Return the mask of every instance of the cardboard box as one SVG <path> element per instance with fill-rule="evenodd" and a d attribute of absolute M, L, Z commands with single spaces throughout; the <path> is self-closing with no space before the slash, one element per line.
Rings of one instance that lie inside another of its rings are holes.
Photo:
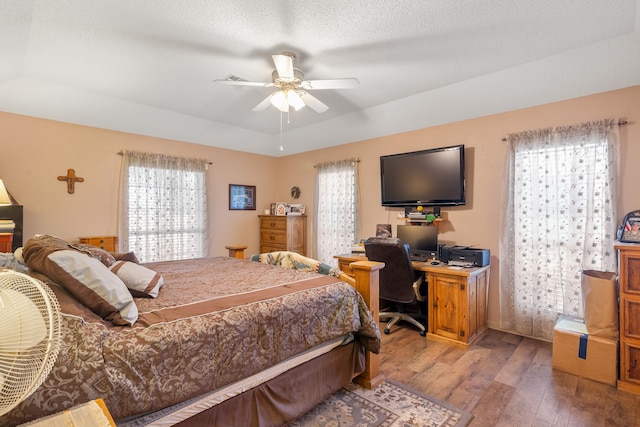
<path fill-rule="evenodd" d="M 596 336 L 588 335 L 586 327 L 583 321 L 569 316 L 562 316 L 555 325 L 553 336 L 552 363 L 553 368 L 586 378 L 615 386 L 617 381 L 618 342 L 616 341 Z"/>

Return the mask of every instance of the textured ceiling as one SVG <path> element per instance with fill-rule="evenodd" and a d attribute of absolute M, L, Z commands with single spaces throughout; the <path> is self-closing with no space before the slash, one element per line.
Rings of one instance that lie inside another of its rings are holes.
<path fill-rule="evenodd" d="M 400 1 L 378 0 L 344 1 L 167 0 L 0 0 L 0 110 L 9 112 L 277 156 L 330 146 L 378 136 L 640 84 L 639 0 L 429 0 Z M 313 91 L 313 95 L 331 108 L 321 115 L 307 108 L 283 117 L 274 107 L 258 113 L 250 110 L 270 93 L 270 88 L 230 86 L 212 83 L 231 74 L 253 81 L 269 81 L 274 66 L 270 55 L 290 50 L 297 55 L 296 66 L 304 71 L 306 79 L 358 78 L 359 89 Z M 281 124 L 285 151 L 279 152 Z"/>

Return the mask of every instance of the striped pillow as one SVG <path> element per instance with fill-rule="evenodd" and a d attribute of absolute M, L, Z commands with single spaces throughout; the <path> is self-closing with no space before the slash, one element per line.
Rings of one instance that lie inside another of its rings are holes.
<path fill-rule="evenodd" d="M 98 260 L 87 255 L 74 250 L 59 250 L 48 254 L 46 264 L 40 271 L 53 279 L 69 291 L 81 302 L 103 318 L 117 325 L 133 325 L 138 317 L 138 311 L 131 294 L 121 279 L 114 274 Z"/>
<path fill-rule="evenodd" d="M 163 284 L 163 277 L 154 271 L 148 268 L 133 262 L 127 261 L 117 261 L 108 268 L 121 279 L 134 297 L 147 297 L 156 298 L 160 289 Z"/>

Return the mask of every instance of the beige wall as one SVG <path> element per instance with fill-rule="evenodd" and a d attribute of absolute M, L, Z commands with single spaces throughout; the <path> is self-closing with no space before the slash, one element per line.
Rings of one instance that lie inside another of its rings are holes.
<path fill-rule="evenodd" d="M 17 201 L 24 206 L 24 234 L 26 238 L 38 233 L 53 234 L 71 241 L 80 236 L 116 235 L 118 225 L 118 194 L 121 157 L 117 153 L 122 150 L 133 150 L 207 159 L 212 162 L 209 172 L 209 195 L 212 255 L 226 255 L 225 244 L 247 244 L 249 254 L 258 252 L 257 213 L 274 198 L 276 158 L 106 130 L 4 113 L 0 113 L 0 177 Z M 257 185 L 257 211 L 228 211 L 228 185 L 230 184 Z M 57 180 L 57 176 L 65 175 L 70 168 L 75 169 L 76 175 L 85 178 L 84 182 L 76 184 L 74 194 L 68 194 L 66 184 Z"/>
<path fill-rule="evenodd" d="M 307 205 L 309 212 L 309 254 L 315 255 L 313 211 L 315 174 L 314 163 L 356 157 L 360 159 L 361 216 L 358 237 L 365 238 L 373 234 L 377 223 L 391 223 L 394 227 L 401 222 L 395 218 L 400 209 L 380 206 L 379 155 L 459 144 L 465 144 L 467 157 L 467 188 L 468 202 L 466 206 L 443 209 L 445 220 L 440 227 L 440 242 L 473 245 L 491 249 L 492 265 L 489 311 L 490 324 L 495 325 L 498 319 L 497 290 L 499 264 L 498 241 L 501 208 L 500 193 L 507 145 L 501 139 L 509 133 L 612 117 L 628 119 L 630 124 L 620 128 L 621 190 L 619 217 L 631 210 L 640 208 L 640 193 L 636 190 L 640 179 L 640 128 L 636 122 L 640 116 L 640 85 L 621 90 L 373 139 L 297 155 L 275 158 L 38 119 L 0 112 L 0 176 L 12 193 L 24 207 L 26 237 L 38 233 L 50 233 L 71 240 L 81 235 L 115 234 L 117 227 L 117 193 L 121 158 L 115 153 L 127 149 L 204 158 L 213 162 L 210 175 L 210 193 L 213 255 L 224 255 L 226 244 L 248 244 L 248 253 L 258 252 L 258 215 L 274 201 L 293 202 L 289 190 L 294 185 L 301 187 L 301 195 L 297 202 Z M 228 211 L 228 183 L 257 185 L 257 211 Z M 68 168 L 74 168 L 86 181 L 77 185 L 75 195 L 66 194 L 66 184 L 56 180 L 57 175 L 65 175 Z"/>
<path fill-rule="evenodd" d="M 296 177 L 295 183 L 300 186 L 306 203 L 312 206 L 314 198 L 314 163 L 356 157 L 360 158 L 361 220 L 357 237 L 365 238 L 374 234 L 376 223 L 391 223 L 394 234 L 396 225 L 403 223 L 395 217 L 402 209 L 381 207 L 380 200 L 379 156 L 381 155 L 460 144 L 466 144 L 466 161 L 467 205 L 463 207 L 442 208 L 446 219 L 440 226 L 439 242 L 490 248 L 492 269 L 489 304 L 489 324 L 496 326 L 499 313 L 497 289 L 499 265 L 498 239 L 500 231 L 501 191 L 507 145 L 501 139 L 509 133 L 554 126 L 568 125 L 610 117 L 627 119 L 631 124 L 620 127 L 621 189 L 619 217 L 632 210 L 640 208 L 640 193 L 637 189 L 640 178 L 640 126 L 636 123 L 640 118 L 640 85 L 626 89 L 439 126 L 374 139 L 287 157 L 280 160 L 280 168 L 289 172 L 280 180 L 279 189 L 283 191 L 293 183 L 290 177 Z M 310 243 L 316 239 L 313 233 L 314 222 L 310 221 Z M 312 257 L 315 253 L 312 242 L 309 248 Z"/>

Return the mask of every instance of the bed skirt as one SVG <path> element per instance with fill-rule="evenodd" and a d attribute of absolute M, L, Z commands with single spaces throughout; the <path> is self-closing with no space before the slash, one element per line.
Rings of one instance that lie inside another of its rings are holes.
<path fill-rule="evenodd" d="M 116 421 L 117 425 L 125 427 L 158 426 L 202 427 L 221 426 L 281 426 L 300 417 L 352 380 L 355 376 L 364 371 L 365 361 L 365 350 L 357 340 L 344 345 L 340 345 L 305 362 L 289 369 L 251 388 L 212 406 L 210 394 L 202 396 L 191 401 L 132 420 Z"/>

